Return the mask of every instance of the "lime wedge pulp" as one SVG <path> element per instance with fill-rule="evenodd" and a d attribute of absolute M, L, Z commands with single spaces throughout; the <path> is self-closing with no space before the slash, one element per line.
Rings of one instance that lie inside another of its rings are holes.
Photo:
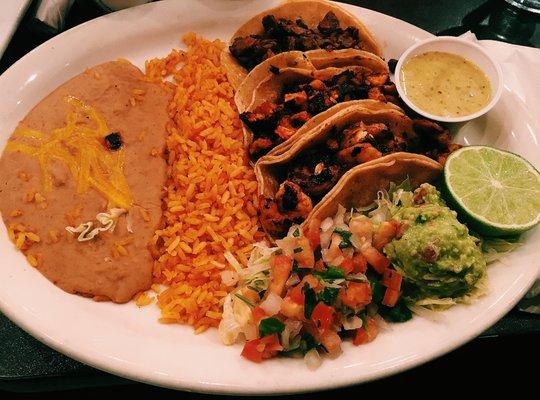
<path fill-rule="evenodd" d="M 516 235 L 534 227 L 540 220 L 540 174 L 530 163 L 518 155 L 486 146 L 467 146 L 456 151 L 449 156 L 444 167 L 444 184 L 448 195 L 458 209 L 468 217 L 473 228 L 482 234 L 495 236 Z"/>

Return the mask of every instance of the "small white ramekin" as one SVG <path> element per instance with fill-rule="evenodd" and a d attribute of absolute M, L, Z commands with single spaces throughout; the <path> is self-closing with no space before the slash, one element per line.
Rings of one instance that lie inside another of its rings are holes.
<path fill-rule="evenodd" d="M 395 83 L 399 94 L 403 100 L 410 108 L 426 118 L 442 122 L 462 122 L 474 119 L 486 113 L 493 108 L 500 98 L 503 87 L 503 78 L 501 69 L 498 63 L 479 45 L 469 40 L 455 37 L 443 36 L 427 39 L 417 43 L 404 52 L 399 59 L 395 71 Z M 431 51 L 445 52 L 458 55 L 476 64 L 486 75 L 490 81 L 492 90 L 492 94 L 491 99 L 486 106 L 474 113 L 467 115 L 456 117 L 450 117 L 435 115 L 425 111 L 418 107 L 408 98 L 401 81 L 401 68 L 411 57 Z"/>

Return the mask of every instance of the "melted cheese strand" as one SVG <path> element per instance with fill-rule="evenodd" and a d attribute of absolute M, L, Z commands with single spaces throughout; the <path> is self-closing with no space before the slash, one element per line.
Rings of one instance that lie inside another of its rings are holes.
<path fill-rule="evenodd" d="M 49 135 L 42 132 L 25 127 L 18 127 L 5 150 L 12 152 L 20 152 L 37 158 L 41 168 L 43 189 L 49 192 L 53 187 L 53 178 L 50 168 L 52 162 L 59 161 L 67 166 L 76 183 L 77 193 L 81 194 L 92 188 L 96 190 L 109 201 L 109 207 L 120 207 L 127 210 L 132 204 L 133 199 L 123 171 L 125 156 L 122 149 L 114 152 L 109 151 L 103 143 L 104 137 L 110 133 L 104 120 L 95 109 L 74 97 L 68 96 L 65 101 L 73 108 L 66 115 L 65 126 L 51 131 Z"/>

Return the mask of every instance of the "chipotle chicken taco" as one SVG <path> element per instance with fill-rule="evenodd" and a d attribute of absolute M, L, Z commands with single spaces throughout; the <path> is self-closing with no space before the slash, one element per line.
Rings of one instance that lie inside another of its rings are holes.
<path fill-rule="evenodd" d="M 294 57 L 281 54 L 265 61 L 249 74 L 239 89 L 235 98 L 245 129 L 245 139 L 250 159 L 254 161 L 273 150 L 280 152 L 313 126 L 342 109 L 344 105 L 336 106 L 348 101 L 366 99 L 395 103 L 399 101 L 395 85 L 390 81 L 388 67 L 383 60 L 372 54 L 358 50 L 344 50 L 336 53 L 326 61 L 316 60 L 319 54 L 315 54 L 313 63 L 310 55 L 295 51 Z M 313 67 L 307 68 L 289 67 L 271 68 L 275 60 L 280 66 L 285 56 L 290 64 L 296 56 L 298 63 L 305 63 L 307 59 Z M 322 65 L 321 70 L 315 65 Z"/>
<path fill-rule="evenodd" d="M 430 121 L 413 121 L 402 112 L 382 103 L 365 99 L 343 109 L 318 125 L 294 142 L 288 150 L 280 154 L 270 154 L 260 159 L 254 167 L 259 184 L 261 224 L 272 237 L 282 236 L 294 224 L 300 224 L 324 204 L 331 203 L 346 191 L 356 191 L 355 177 L 367 175 L 356 171 L 362 170 L 377 171 L 372 177 L 374 194 L 381 186 L 375 177 L 384 176 L 384 170 L 389 169 L 389 176 L 395 181 L 400 170 L 408 173 L 412 169 L 415 175 L 425 178 L 439 172 L 446 156 L 459 146 L 452 143 L 448 132 Z M 428 135 L 428 123 L 433 125 Z M 371 194 L 365 193 L 366 198 L 372 198 Z"/>
<path fill-rule="evenodd" d="M 115 61 L 92 67 L 59 87 L 34 107 L 20 123 L 9 140 L 0 160 L 0 210 L 11 240 L 33 266 L 53 283 L 68 292 L 121 303 L 129 301 L 135 294 L 149 288 L 152 282 L 153 259 L 147 247 L 161 218 L 161 191 L 166 179 L 166 162 L 160 155 L 165 147 L 165 127 L 168 120 L 167 107 L 171 94 L 164 86 L 146 81 L 141 71 L 127 61 Z"/>
<path fill-rule="evenodd" d="M 227 68 L 229 80 L 236 89 L 245 77 L 255 66 L 277 54 L 290 51 L 305 51 L 321 49 L 329 53 L 334 50 L 347 49 L 354 49 L 363 50 L 382 56 L 381 50 L 372 34 L 359 19 L 340 7 L 327 1 L 319 0 L 294 0 L 285 2 L 279 6 L 256 15 L 239 28 L 230 40 L 229 49 L 222 54 L 222 61 Z"/>

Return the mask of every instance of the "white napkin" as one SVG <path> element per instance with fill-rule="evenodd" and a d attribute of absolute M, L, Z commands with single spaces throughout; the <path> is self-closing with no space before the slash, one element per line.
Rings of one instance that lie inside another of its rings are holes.
<path fill-rule="evenodd" d="M 524 102 L 534 118 L 540 122 L 540 49 L 512 44 L 491 40 L 482 40 L 478 41 L 473 33 L 469 31 L 462 35 L 461 37 L 474 41 L 484 48 L 500 65 L 503 73 L 504 85 L 512 91 Z"/>
<path fill-rule="evenodd" d="M 484 48 L 500 65 L 503 73 L 504 85 L 517 95 L 526 105 L 532 116 L 538 121 L 540 121 L 540 49 L 512 44 L 491 40 L 482 40 L 478 41 L 475 35 L 469 31 L 462 35 L 463 38 L 474 41 Z M 537 314 L 540 314 L 540 276 L 531 289 L 519 305 L 519 310 Z"/>

